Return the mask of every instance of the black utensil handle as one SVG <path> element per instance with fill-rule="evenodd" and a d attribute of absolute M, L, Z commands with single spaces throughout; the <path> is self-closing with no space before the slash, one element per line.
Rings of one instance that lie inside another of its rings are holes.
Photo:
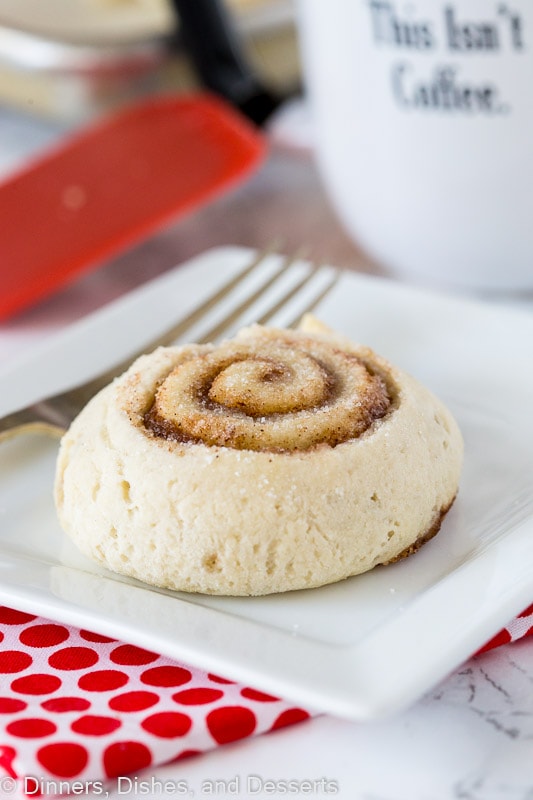
<path fill-rule="evenodd" d="M 171 0 L 179 17 L 179 28 L 183 43 L 200 79 L 205 86 L 226 99 L 260 126 L 277 107 L 281 101 L 262 84 L 252 69 L 243 52 L 240 41 L 227 11 L 220 0 Z"/>

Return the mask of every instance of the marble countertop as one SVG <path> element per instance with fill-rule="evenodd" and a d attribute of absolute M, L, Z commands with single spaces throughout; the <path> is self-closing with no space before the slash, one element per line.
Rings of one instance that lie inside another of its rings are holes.
<path fill-rule="evenodd" d="M 412 707 L 390 719 L 356 724 L 324 715 L 280 731 L 224 747 L 203 756 L 141 774 L 129 783 L 107 786 L 111 800 L 129 796 L 179 796 L 186 780 L 188 793 L 182 796 L 252 798 L 295 796 L 338 797 L 348 800 L 533 800 L 533 638 L 496 649 L 471 659 Z M 232 243 L 260 247 L 280 237 L 287 252 L 305 243 L 311 257 L 364 272 L 383 273 L 342 231 L 325 197 L 309 151 L 275 145 L 265 166 L 247 184 L 195 214 L 164 229 L 160 234 L 62 290 L 45 302 L 5 323 L 0 332 L 0 358 L 14 358 L 38 337 L 45 336 L 211 246 Z M 58 136 L 57 127 L 17 118 L 0 110 L 0 172 L 6 173 Z M 283 791 L 283 781 L 296 781 L 294 793 Z"/>

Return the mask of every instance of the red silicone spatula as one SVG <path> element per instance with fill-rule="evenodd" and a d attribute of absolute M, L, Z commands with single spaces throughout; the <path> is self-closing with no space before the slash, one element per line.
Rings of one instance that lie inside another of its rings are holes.
<path fill-rule="evenodd" d="M 75 135 L 64 144 L 0 185 L 0 320 L 38 301 L 77 275 L 137 242 L 170 220 L 201 205 L 242 178 L 260 162 L 265 150 L 264 140 L 256 128 L 224 102 L 207 95 L 180 95 L 152 99 L 124 110 Z"/>

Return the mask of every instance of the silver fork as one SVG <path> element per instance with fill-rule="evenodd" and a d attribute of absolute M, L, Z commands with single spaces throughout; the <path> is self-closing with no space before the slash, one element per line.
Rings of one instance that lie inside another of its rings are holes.
<path fill-rule="evenodd" d="M 19 433 L 28 432 L 46 433 L 56 436 L 61 436 L 86 403 L 115 377 L 125 371 L 137 357 L 160 346 L 169 346 L 181 338 L 195 325 L 210 313 L 262 264 L 272 250 L 260 252 L 247 266 L 188 314 L 160 336 L 149 342 L 138 352 L 103 373 L 83 384 L 56 395 L 45 398 L 0 419 L 0 442 Z M 296 254 L 283 259 L 278 268 L 262 281 L 261 285 L 233 307 L 222 320 L 197 339 L 198 343 L 215 341 L 225 334 L 229 334 L 242 314 L 254 305 L 266 292 L 277 284 L 288 272 L 302 254 Z M 305 288 L 317 274 L 320 268 L 313 268 L 275 300 L 256 320 L 259 324 L 266 324 Z M 311 312 L 331 290 L 339 278 L 339 271 L 332 271 L 325 284 L 312 294 L 298 315 L 285 327 L 294 327 L 303 313 Z"/>

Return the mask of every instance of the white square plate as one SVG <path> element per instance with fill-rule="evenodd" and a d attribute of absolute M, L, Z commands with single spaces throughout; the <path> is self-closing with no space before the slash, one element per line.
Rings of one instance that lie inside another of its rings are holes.
<path fill-rule="evenodd" d="M 529 314 L 425 292 L 392 282 L 346 273 L 316 312 L 320 318 L 344 334 L 370 346 L 419 378 L 446 402 L 458 420 L 466 440 L 466 459 L 459 496 L 439 535 L 412 558 L 324 588 L 258 598 L 205 597 L 158 590 L 100 569 L 76 552 L 57 524 L 52 497 L 56 441 L 34 435 L 21 436 L 0 446 L 0 600 L 15 607 L 112 636 L 216 672 L 311 707 L 357 720 L 389 714 L 414 701 L 464 660 L 533 600 L 533 318 Z M 106 307 L 49 340 L 25 358 L 0 370 L 0 414 L 87 378 L 138 347 L 226 281 L 252 257 L 249 250 L 226 248 L 209 252 Z M 264 263 L 263 275 L 272 272 L 280 260 L 274 255 Z M 308 266 L 298 263 L 286 280 L 295 281 Z M 294 306 L 275 321 L 285 325 L 298 309 Z M 242 321 L 249 323 L 260 310 L 252 309 Z"/>

